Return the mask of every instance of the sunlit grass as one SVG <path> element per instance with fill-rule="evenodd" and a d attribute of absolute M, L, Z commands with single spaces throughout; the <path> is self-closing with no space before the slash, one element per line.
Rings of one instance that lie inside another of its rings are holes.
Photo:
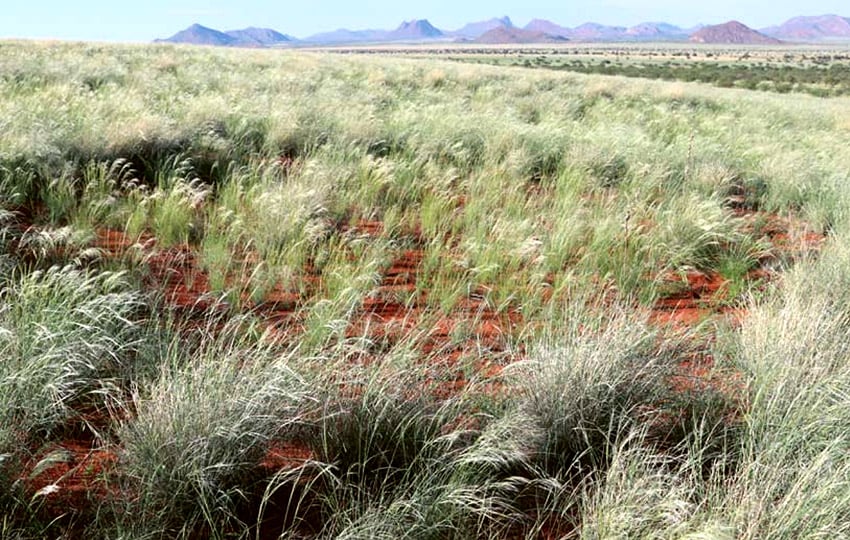
<path fill-rule="evenodd" d="M 89 537 L 254 538 L 267 533 L 287 537 L 384 538 L 536 538 L 547 533 L 569 538 L 803 538 L 847 535 L 848 477 L 848 231 L 846 98 L 828 100 L 637 80 L 415 60 L 173 47 L 2 43 L 0 76 L 0 285 L 0 536 L 50 536 L 64 527 Z M 33 461 L 79 426 L 98 448 L 114 454 L 117 465 L 97 479 L 110 496 L 89 495 L 100 512 L 52 515 L 30 488 Z M 699 271 L 728 280 L 718 306 L 747 309 L 738 326 L 712 320 L 680 333 L 652 324 L 649 310 L 659 298 Z M 205 283 L 227 308 L 199 315 L 197 306 L 169 307 L 168 288 L 177 277 Z M 297 444 L 304 462 L 270 472 L 262 463 L 275 444 Z M 703 381 L 683 390 L 673 377 L 702 357 L 714 358 Z M 785 252 L 762 230 L 775 218 L 791 222 Z M 155 272 L 144 265 L 170 253 L 193 253 L 196 276 L 168 258 Z M 390 267 L 422 258 L 390 293 L 382 288 Z M 111 253 L 95 240 L 106 230 L 126 237 L 128 253 Z M 404 331 L 370 332 L 393 310 L 402 310 Z M 803 240 L 828 232 L 822 252 Z M 370 300 L 378 311 L 368 325 L 360 317 Z M 749 275 L 763 266 L 770 283 Z"/>

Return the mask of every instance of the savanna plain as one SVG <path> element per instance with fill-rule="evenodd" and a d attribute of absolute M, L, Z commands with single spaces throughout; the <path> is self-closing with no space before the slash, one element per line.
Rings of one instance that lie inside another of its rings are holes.
<path fill-rule="evenodd" d="M 730 85 L 581 73 L 603 61 L 524 58 L 513 67 L 445 58 L 179 47 L 2 42 L 0 57 L 0 538 L 232 538 L 449 539 L 580 538 L 773 539 L 850 537 L 850 103 L 840 67 L 835 78 Z"/>

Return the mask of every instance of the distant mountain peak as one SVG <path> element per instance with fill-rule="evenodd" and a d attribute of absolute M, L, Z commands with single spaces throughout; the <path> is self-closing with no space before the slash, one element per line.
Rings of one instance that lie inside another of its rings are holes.
<path fill-rule="evenodd" d="M 444 35 L 442 31 L 435 27 L 426 19 L 413 19 L 415 20 L 405 21 L 395 30 L 387 35 L 389 40 L 416 40 L 440 37 Z"/>
<path fill-rule="evenodd" d="M 237 39 L 241 44 L 261 46 L 270 46 L 283 43 L 289 43 L 296 40 L 292 37 L 268 28 L 249 27 L 244 29 L 227 31 L 226 34 Z"/>
<path fill-rule="evenodd" d="M 501 26 L 490 30 L 481 35 L 475 40 L 477 43 L 496 44 L 509 44 L 552 43 L 565 42 L 569 41 L 566 37 L 545 33 L 545 32 L 512 27 Z"/>
<path fill-rule="evenodd" d="M 793 41 L 850 40 L 850 18 L 832 14 L 814 16 L 801 16 L 792 18 L 779 25 L 757 31 L 736 20 L 713 26 L 699 26 L 685 29 L 665 22 L 645 21 L 628 28 L 588 22 L 572 28 L 566 27 L 545 19 L 533 19 L 523 28 L 516 27 L 508 15 L 468 23 L 458 30 L 446 32 L 436 27 L 427 19 L 405 20 L 394 29 L 339 30 L 317 34 L 303 39 L 304 43 L 335 45 L 339 44 L 405 42 L 410 43 L 444 41 L 450 38 L 458 38 L 462 41 L 477 40 L 489 33 L 485 40 L 498 40 L 505 43 L 516 42 L 520 43 L 560 41 L 614 42 L 633 41 L 683 41 L 689 38 L 691 42 L 741 44 L 779 44 L 779 39 Z M 155 41 L 221 46 L 267 47 L 284 46 L 302 41 L 269 28 L 252 27 L 224 32 L 195 23 L 168 38 Z"/>
<path fill-rule="evenodd" d="M 427 19 L 415 19 L 408 21 L 403 21 L 396 30 L 407 30 L 412 29 L 429 31 L 431 30 L 435 30 L 439 32 Z"/>
<path fill-rule="evenodd" d="M 292 37 L 280 33 L 272 29 L 252 27 L 239 30 L 234 30 L 223 32 L 196 23 L 166 39 L 155 41 L 162 42 L 202 45 L 246 47 L 265 47 L 295 41 Z"/>
<path fill-rule="evenodd" d="M 758 32 L 738 21 L 733 20 L 726 23 L 718 25 L 707 26 L 699 30 L 690 36 L 690 41 L 698 43 L 737 44 L 779 44 L 781 41 Z"/>
<path fill-rule="evenodd" d="M 502 27 L 507 28 L 515 28 L 514 23 L 507 15 L 502 17 L 468 23 L 461 28 L 448 34 L 469 39 L 476 39 L 488 31 Z"/>
<path fill-rule="evenodd" d="M 238 40 L 235 38 L 217 30 L 196 23 L 170 37 L 160 41 L 172 43 L 180 43 L 200 45 L 226 46 L 235 44 Z"/>
<path fill-rule="evenodd" d="M 672 24 L 661 22 L 644 22 L 631 27 L 625 31 L 630 35 L 642 37 L 650 37 L 667 35 L 684 34 L 684 30 Z"/>
<path fill-rule="evenodd" d="M 572 35 L 577 38 L 582 40 L 595 41 L 618 40 L 622 39 L 625 34 L 627 29 L 625 27 L 604 25 L 596 22 L 588 22 L 574 28 Z"/>
<path fill-rule="evenodd" d="M 545 34 L 569 37 L 572 32 L 571 29 L 561 26 L 551 21 L 544 19 L 534 18 L 524 28 L 524 30 L 535 32 L 541 32 Z"/>

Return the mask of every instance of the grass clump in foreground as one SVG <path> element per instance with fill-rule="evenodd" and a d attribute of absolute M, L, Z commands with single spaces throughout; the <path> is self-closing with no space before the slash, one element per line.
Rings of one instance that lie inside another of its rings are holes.
<path fill-rule="evenodd" d="M 0 327 L 0 346 L 4 359 L 0 374 L 2 385 L 0 392 L 0 484 L 3 488 L 0 499 L 10 511 L 33 495 L 23 491 L 22 464 L 44 456 L 40 449 L 46 442 L 83 428 L 94 440 L 103 441 L 109 434 L 86 422 L 84 412 L 97 411 L 104 412 L 123 408 L 139 337 L 136 324 L 132 321 L 142 304 L 141 295 L 128 289 L 122 274 L 89 272 L 69 266 L 55 267 L 24 273 L 14 272 L 1 292 Z"/>
<path fill-rule="evenodd" d="M 161 527 L 162 534 L 189 534 L 197 523 L 203 523 L 214 537 L 221 535 L 238 519 L 237 511 L 253 486 L 246 484 L 264 456 L 271 441 L 295 431 L 299 424 L 299 416 L 308 406 L 310 398 L 306 381 L 293 370 L 286 357 L 276 357 L 262 347 L 245 339 L 243 325 L 235 321 L 218 336 L 204 335 L 195 350 L 188 350 L 182 339 L 170 343 L 161 362 L 161 373 L 133 397 L 134 418 L 119 429 L 118 436 L 122 443 L 123 472 L 128 476 L 127 490 L 138 492 L 139 499 L 127 510 L 140 510 L 146 517 L 145 527 Z"/>
<path fill-rule="evenodd" d="M 0 306 L 0 468 L 2 537 L 155 538 L 435 538 L 642 537 L 797 538 L 847 533 L 847 365 L 847 198 L 846 102 L 542 71 L 503 70 L 422 60 L 347 58 L 273 51 L 3 43 L 0 113 L 10 120 L 0 137 L 0 187 L 2 266 Z M 661 307 L 686 297 L 707 321 L 678 332 L 656 324 Z M 742 312 L 740 325 L 727 325 L 716 314 L 720 308 Z M 719 282 L 726 288 L 712 296 L 693 284 Z M 830 233 L 818 258 L 813 246 Z"/>
<path fill-rule="evenodd" d="M 47 436 L 75 417 L 75 409 L 87 406 L 101 407 L 120 406 L 123 400 L 120 390 L 133 358 L 137 336 L 136 328 L 130 319 L 142 304 L 138 293 L 127 290 L 120 274 L 87 272 L 66 266 L 15 276 L 3 291 L 2 329 L 0 347 L 4 351 L 2 405 L 4 426 L 38 438 Z M 22 440 L 4 439 L 2 445 L 6 451 L 20 444 Z"/>

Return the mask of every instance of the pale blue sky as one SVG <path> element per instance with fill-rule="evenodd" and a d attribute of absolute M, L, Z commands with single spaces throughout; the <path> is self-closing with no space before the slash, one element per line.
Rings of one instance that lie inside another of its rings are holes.
<path fill-rule="evenodd" d="M 505 15 L 510 16 L 516 24 L 524 25 L 533 17 L 546 18 L 565 26 L 573 26 L 590 21 L 627 26 L 646 21 L 664 21 L 686 27 L 701 23 L 711 24 L 736 19 L 755 27 L 778 24 L 793 16 L 833 13 L 850 17 L 850 3 L 846 0 L 811 0 L 804 3 L 797 0 L 717 0 L 693 2 L 672 0 L 477 0 L 437 0 L 426 2 L 395 0 L 303 0 L 296 2 L 264 0 L 136 0 L 132 2 L 109 0 L 1 0 L 4 5 L 0 17 L 0 38 L 48 38 L 83 40 L 142 42 L 168 36 L 196 22 L 222 31 L 254 25 L 268 27 L 299 37 L 340 28 L 395 28 L 403 19 L 426 18 L 442 29 L 453 30 L 467 22 Z"/>

